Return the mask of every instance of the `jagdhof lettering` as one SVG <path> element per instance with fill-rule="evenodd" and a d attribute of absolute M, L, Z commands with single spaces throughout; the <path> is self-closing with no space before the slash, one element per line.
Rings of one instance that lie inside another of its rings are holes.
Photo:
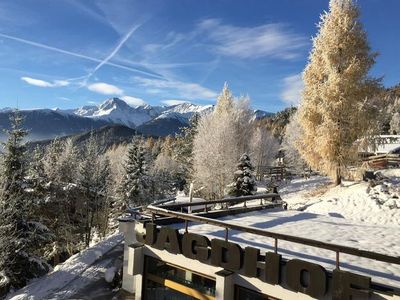
<path fill-rule="evenodd" d="M 136 232 L 137 241 L 160 250 L 165 250 L 174 254 L 181 254 L 188 258 L 223 268 L 230 271 L 239 273 L 248 277 L 255 277 L 269 284 L 280 285 L 296 292 L 300 292 L 315 298 L 323 297 L 328 291 L 328 272 L 320 265 L 298 259 L 283 261 L 281 255 L 273 252 L 267 252 L 262 256 L 259 249 L 251 247 L 243 248 L 235 243 L 219 239 L 210 239 L 201 235 L 187 232 L 180 234 L 178 230 L 168 227 L 159 228 L 153 223 L 146 223 L 144 232 Z M 371 279 L 368 277 L 336 269 L 332 273 L 332 299 L 369 299 L 371 292 Z M 282 279 L 282 269 L 285 265 L 285 275 Z"/>

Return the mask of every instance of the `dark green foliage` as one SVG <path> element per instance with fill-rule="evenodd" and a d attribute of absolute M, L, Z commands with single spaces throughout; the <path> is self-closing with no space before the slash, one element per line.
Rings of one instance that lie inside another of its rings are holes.
<path fill-rule="evenodd" d="M 124 170 L 125 172 L 121 188 L 120 190 L 122 199 L 124 200 L 126 206 L 135 206 L 143 204 L 151 200 L 146 197 L 146 191 L 148 187 L 149 180 L 148 179 L 147 172 L 146 155 L 140 139 L 136 139 L 132 141 L 129 147 L 126 162 L 125 160 Z"/>
<path fill-rule="evenodd" d="M 286 126 L 289 122 L 292 115 L 297 111 L 297 107 L 288 107 L 290 108 L 286 108 L 283 110 L 278 112 L 274 115 L 270 117 L 265 118 L 259 121 L 258 122 L 258 126 L 264 127 L 268 129 L 269 131 L 273 133 L 273 135 L 281 141 L 283 137 L 285 130 Z"/>
<path fill-rule="evenodd" d="M 237 170 L 234 174 L 234 182 L 228 185 L 227 189 L 227 193 L 232 196 L 238 197 L 239 196 L 253 195 L 257 190 L 257 186 L 255 180 L 254 173 L 254 168 L 250 161 L 250 157 L 245 153 L 240 157 L 239 162 L 237 166 Z"/>
<path fill-rule="evenodd" d="M 31 209 L 33 205 L 32 197 L 24 190 L 25 183 L 25 177 L 27 170 L 25 159 L 25 148 L 23 140 L 27 133 L 22 127 L 23 119 L 17 110 L 11 117 L 11 130 L 7 131 L 8 139 L 4 146 L 4 151 L 1 164 L 2 176 L 2 183 L 0 191 L 0 247 L 2 259 L 0 259 L 0 276 L 8 280 L 0 280 L 8 283 L 7 287 L 12 287 L 19 288 L 23 286 L 32 278 L 40 276 L 49 271 L 49 265 L 39 256 L 37 250 L 53 238 L 47 227 L 40 223 L 31 220 Z"/>

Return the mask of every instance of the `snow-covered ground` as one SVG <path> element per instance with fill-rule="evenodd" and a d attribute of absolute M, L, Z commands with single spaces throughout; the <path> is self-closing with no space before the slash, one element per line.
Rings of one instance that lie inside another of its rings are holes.
<path fill-rule="evenodd" d="M 400 230 L 400 178 L 400 169 L 392 170 L 382 171 L 382 174 L 389 178 L 380 181 L 376 186 L 372 186 L 367 182 L 345 182 L 339 186 L 333 187 L 326 177 L 316 176 L 306 179 L 296 179 L 281 188 L 279 191 L 283 200 L 287 202 L 289 209 L 300 210 L 306 212 L 327 215 L 345 219 L 364 222 L 370 224 L 392 226 L 396 229 Z"/>
<path fill-rule="evenodd" d="M 99 277 L 103 277 L 105 272 L 112 264 L 115 259 L 114 255 L 110 256 L 110 252 L 122 243 L 123 235 L 119 233 L 111 236 L 92 247 L 73 256 L 63 263 L 56 266 L 52 272 L 45 276 L 30 282 L 30 284 L 14 293 L 10 294 L 6 299 L 13 300 L 32 300 L 55 299 L 70 299 L 73 295 L 87 286 L 93 284 Z M 119 257 L 122 255 L 122 250 L 115 254 Z"/>
<path fill-rule="evenodd" d="M 279 191 L 283 200 L 287 202 L 289 210 L 271 209 L 224 217 L 226 221 L 276 232 L 318 240 L 329 243 L 338 244 L 395 256 L 400 256 L 400 169 L 391 169 L 381 171 L 384 178 L 373 184 L 365 182 L 346 182 L 334 188 L 327 177 L 314 176 L 309 179 L 295 179 L 280 186 Z M 123 237 L 119 234 L 115 234 L 94 246 L 72 257 L 64 263 L 58 266 L 48 275 L 33 281 L 26 287 L 9 296 L 7 299 L 27 299 L 31 300 L 42 299 L 69 299 L 77 295 L 82 299 L 81 295 L 87 290 L 103 293 L 104 272 L 112 266 L 117 254 L 121 256 L 122 252 L 115 254 L 114 249 L 121 244 Z M 341 253 L 340 258 L 341 268 L 372 277 L 373 281 L 400 288 L 400 266 L 357 257 Z M 278 241 L 279 252 L 287 259 L 296 257 L 318 263 L 331 271 L 335 267 L 335 252 L 289 242 Z M 248 245 L 266 250 L 273 250 L 274 240 L 243 232 L 229 231 L 229 240 L 244 245 Z M 188 230 L 211 237 L 225 238 L 225 231 L 221 228 L 209 225 L 192 223 Z M 188 197 L 177 195 L 176 203 L 189 202 Z M 248 206 L 260 204 L 258 199 L 247 203 Z M 266 192 L 266 188 L 260 185 L 258 193 Z M 194 197 L 193 202 L 204 200 Z M 179 229 L 183 225 L 176 225 Z"/>
<path fill-rule="evenodd" d="M 358 222 L 336 217 L 301 211 L 285 211 L 278 209 L 271 209 L 247 213 L 220 218 L 227 222 L 264 229 L 275 232 L 298 236 L 336 244 L 343 245 L 395 256 L 400 256 L 400 228 L 385 226 L 372 225 L 365 222 Z M 372 281 L 382 283 L 396 287 L 400 287 L 400 266 L 344 254 L 340 254 L 340 265 L 342 269 L 370 276 L 372 277 Z M 335 266 L 335 252 L 285 241 L 278 241 L 278 252 L 286 259 L 299 258 L 317 263 L 323 266 L 328 270 L 333 270 Z M 268 251 L 273 251 L 274 243 L 273 239 L 252 234 L 231 230 L 229 234 L 229 240 L 244 246 L 251 246 Z M 188 228 L 189 232 L 193 232 L 213 238 L 225 238 L 225 229 L 207 224 L 192 224 Z M 182 228 L 182 224 L 176 227 Z"/>
<path fill-rule="evenodd" d="M 381 171 L 385 178 L 378 181 L 374 185 L 367 182 L 345 182 L 341 185 L 334 187 L 328 177 L 314 176 L 308 179 L 297 179 L 281 184 L 279 192 L 283 200 L 288 203 L 288 211 L 283 211 L 279 209 L 258 211 L 222 218 L 222 220 L 242 225 L 265 229 L 270 231 L 308 238 L 330 243 L 342 245 L 399 257 L 400 253 L 400 186 L 400 169 L 390 169 Z M 344 254 L 340 254 L 341 268 L 372 277 L 373 282 L 378 282 L 400 288 L 400 266 Z M 284 257 L 289 259 L 295 257 L 315 262 L 330 270 L 335 269 L 335 252 L 289 242 L 279 241 L 279 251 Z M 272 239 L 235 231 L 230 231 L 228 240 L 244 245 L 248 245 L 267 250 L 273 250 L 274 241 Z M 192 224 L 188 230 L 211 237 L 224 238 L 225 231 L 218 227 L 202 224 Z M 259 184 L 258 193 L 266 193 L 266 187 Z M 248 202 L 248 206 L 260 204 L 258 200 Z"/>

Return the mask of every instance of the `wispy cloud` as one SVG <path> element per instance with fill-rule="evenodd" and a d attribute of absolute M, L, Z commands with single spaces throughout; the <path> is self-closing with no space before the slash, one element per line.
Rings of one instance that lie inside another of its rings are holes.
<path fill-rule="evenodd" d="M 123 94 L 123 90 L 114 85 L 109 84 L 102 82 L 98 82 L 100 83 L 94 83 L 87 86 L 87 88 L 91 91 L 102 94 L 107 95 L 121 95 Z"/>
<path fill-rule="evenodd" d="M 161 93 L 165 93 L 166 88 L 167 89 L 174 92 L 178 97 L 180 97 L 192 100 L 193 99 L 215 99 L 218 94 L 214 91 L 200 85 L 196 83 L 191 83 L 175 80 L 164 80 L 147 78 L 139 77 L 134 77 L 134 80 L 142 86 L 150 88 L 146 91 L 151 92 L 158 94 Z"/>
<path fill-rule="evenodd" d="M 223 24 L 219 19 L 206 19 L 199 23 L 197 30 L 201 33 L 205 33 L 214 44 L 213 49 L 217 52 L 224 55 L 250 59 L 252 58 L 269 57 L 284 59 L 292 59 L 300 56 L 299 50 L 306 45 L 307 41 L 304 37 L 292 32 L 284 25 L 275 23 L 262 25 L 254 27 L 241 27 Z"/>
<path fill-rule="evenodd" d="M 123 100 L 128 104 L 134 106 L 141 106 L 146 104 L 146 103 L 143 99 L 131 96 L 121 96 L 123 97 L 119 97 Z"/>
<path fill-rule="evenodd" d="M 188 103 L 188 101 L 184 100 L 165 100 L 161 101 L 162 103 L 170 106 L 172 105 L 176 105 L 186 103 Z"/>
<path fill-rule="evenodd" d="M 66 101 L 72 101 L 72 99 L 65 97 L 57 97 L 60 99 Z"/>
<path fill-rule="evenodd" d="M 283 90 L 281 94 L 281 96 L 284 102 L 290 105 L 292 105 L 296 106 L 300 103 L 301 97 L 301 93 L 304 87 L 304 84 L 302 78 L 302 73 L 294 75 L 288 76 L 283 79 Z"/>
<path fill-rule="evenodd" d="M 0 37 L 26 44 L 31 46 L 36 47 L 55 52 L 71 56 L 99 63 L 101 64 L 104 60 L 74 52 L 59 48 L 50 46 L 45 44 L 39 43 L 25 39 L 5 34 L 0 33 Z M 117 68 L 137 73 L 144 74 L 148 76 L 158 78 L 163 77 L 154 73 L 131 67 L 107 61 L 107 62 L 103 63 Z"/>
<path fill-rule="evenodd" d="M 51 82 L 33 78 L 29 77 L 21 77 L 21 80 L 24 81 L 29 84 L 35 86 L 47 88 L 50 87 L 50 88 L 57 87 L 61 87 L 68 86 L 70 83 L 68 81 L 64 80 L 55 80 Z"/>
<path fill-rule="evenodd" d="M 162 50 L 166 50 L 173 47 L 182 41 L 189 39 L 188 38 L 188 37 L 181 33 L 177 33 L 172 31 L 166 35 L 165 42 L 163 43 L 153 43 L 147 44 L 143 46 L 143 50 L 146 52 L 154 52 Z"/>

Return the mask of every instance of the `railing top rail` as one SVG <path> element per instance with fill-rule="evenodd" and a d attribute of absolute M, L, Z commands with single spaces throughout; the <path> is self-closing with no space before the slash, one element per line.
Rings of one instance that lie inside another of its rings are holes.
<path fill-rule="evenodd" d="M 291 242 L 338 252 L 357 256 L 393 264 L 400 265 L 400 257 L 392 256 L 384 254 L 341 245 L 333 244 L 311 239 L 273 232 L 258 228 L 231 223 L 223 221 L 195 215 L 192 214 L 182 213 L 161 208 L 150 205 L 146 209 L 154 214 L 178 218 L 183 220 L 196 222 L 213 225 L 234 230 L 241 231 L 258 235 Z"/>
<path fill-rule="evenodd" d="M 267 194 L 249 195 L 251 196 L 234 197 L 215 200 L 209 200 L 193 202 L 176 203 L 170 204 L 152 204 L 152 206 L 156 206 L 160 205 L 159 207 L 171 209 L 172 208 L 177 208 L 195 206 L 203 205 L 207 205 L 223 203 L 238 203 L 250 200 L 265 199 L 271 198 L 275 198 L 279 197 L 279 194 L 275 193 L 265 193 Z"/>

